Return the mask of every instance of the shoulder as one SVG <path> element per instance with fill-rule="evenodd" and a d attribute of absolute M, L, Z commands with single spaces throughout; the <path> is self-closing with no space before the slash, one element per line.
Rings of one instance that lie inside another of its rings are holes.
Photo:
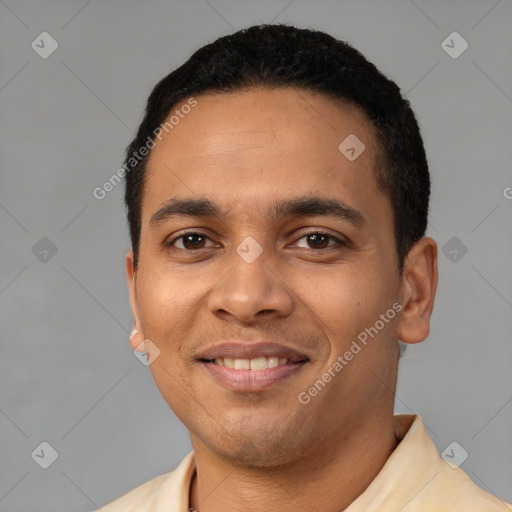
<path fill-rule="evenodd" d="M 195 471 L 194 453 L 192 451 L 184 458 L 175 470 L 161 475 L 135 488 L 114 501 L 100 508 L 97 512 L 155 512 L 163 510 L 173 510 L 182 509 L 188 506 L 188 496 L 190 483 L 192 476 Z"/>
<path fill-rule="evenodd" d="M 173 472 L 169 472 L 142 484 L 107 505 L 100 508 L 97 512 L 143 512 L 150 511 L 154 505 L 161 489 L 172 476 Z"/>
<path fill-rule="evenodd" d="M 381 471 L 356 503 L 353 511 L 364 509 L 379 510 L 400 510 L 404 512 L 451 512 L 468 511 L 491 512 L 512 512 L 512 506 L 477 486 L 459 466 L 448 462 L 440 456 L 435 445 L 426 432 L 423 421 L 420 416 L 410 415 L 396 415 L 395 420 L 395 431 L 400 443 L 391 455 Z"/>
<path fill-rule="evenodd" d="M 447 465 L 432 479 L 430 492 L 427 492 L 429 505 L 434 510 L 476 510 L 484 512 L 507 512 L 512 511 L 512 505 L 487 492 L 476 485 L 461 468 L 453 469 Z"/>

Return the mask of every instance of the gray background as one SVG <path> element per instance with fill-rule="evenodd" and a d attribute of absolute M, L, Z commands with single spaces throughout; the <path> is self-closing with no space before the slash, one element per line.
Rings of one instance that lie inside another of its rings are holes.
<path fill-rule="evenodd" d="M 440 253 L 440 283 L 429 341 L 408 348 L 401 364 L 396 411 L 421 413 L 439 452 L 455 440 L 470 454 L 462 467 L 478 485 L 512 502 L 512 239 L 512 188 L 512 65 L 512 4 L 508 1 L 342 1 L 268 0 L 255 2 L 223 0 L 159 1 L 48 1 L 0 0 L 1 79 L 0 272 L 1 341 L 0 376 L 0 511 L 65 512 L 92 510 L 147 480 L 173 468 L 190 449 L 187 433 L 162 400 L 146 367 L 135 358 L 127 343 L 131 325 L 122 260 L 129 246 L 120 185 L 99 202 L 91 193 L 121 166 L 124 149 L 140 121 L 146 98 L 154 84 L 201 45 L 244 26 L 272 21 L 322 29 L 353 44 L 403 88 L 420 121 L 434 182 L 429 232 L 445 250 Z M 47 441 L 58 451 L 58 459 L 45 471 L 30 456 L 42 441 Z M 44 60 L 30 46 L 42 31 L 48 31 L 60 46 Z M 440 43 L 456 30 L 470 45 L 456 60 L 446 53 Z M 58 252 L 43 253 L 48 244 L 42 237 L 50 239 Z"/>

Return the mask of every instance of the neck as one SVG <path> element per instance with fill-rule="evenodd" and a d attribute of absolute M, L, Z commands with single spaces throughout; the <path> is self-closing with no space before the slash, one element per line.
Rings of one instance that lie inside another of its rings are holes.
<path fill-rule="evenodd" d="M 369 486 L 397 445 L 392 416 L 388 414 L 385 420 L 381 418 L 363 422 L 351 430 L 350 434 L 338 433 L 335 437 L 315 446 L 314 454 L 297 458 L 285 466 L 266 468 L 248 468 L 236 465 L 216 455 L 197 439 L 193 438 L 197 474 L 192 483 L 190 493 L 190 507 L 200 512 L 223 512 L 227 510 L 243 510 L 247 512 L 259 512 L 309 510 L 321 510 L 325 512 L 336 512 L 349 506 Z"/>

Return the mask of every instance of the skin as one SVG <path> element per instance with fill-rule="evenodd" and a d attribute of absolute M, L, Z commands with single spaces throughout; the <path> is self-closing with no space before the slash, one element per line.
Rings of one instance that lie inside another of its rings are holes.
<path fill-rule="evenodd" d="M 202 512 L 233 510 L 256 511 L 343 510 L 365 490 L 397 445 L 392 416 L 398 364 L 397 338 L 412 344 L 427 338 L 437 283 L 437 245 L 430 237 L 421 238 L 409 252 L 402 275 L 398 272 L 392 208 L 389 199 L 376 185 L 374 139 L 371 123 L 360 109 L 311 92 L 284 88 L 197 96 L 198 105 L 151 151 L 142 206 L 142 226 L 138 269 L 134 269 L 132 252 L 127 255 L 126 268 L 136 333 L 130 340 L 134 349 L 147 337 L 160 349 L 160 356 L 149 366 L 156 384 L 172 410 L 188 428 L 195 453 L 197 476 L 192 483 L 190 506 Z M 308 355 L 309 360 L 299 372 L 265 390 L 245 393 L 226 388 L 208 373 L 197 360 L 199 351 L 230 338 L 280 340 Z M 312 195 L 339 200 L 361 212 L 366 222 L 358 227 L 343 219 L 319 215 L 269 219 L 267 213 L 274 201 Z M 397 301 L 403 308 L 306 406 L 297 400 L 299 393 L 306 391 L 348 350 L 358 334 L 374 324 Z M 214 202 L 224 215 L 220 218 L 176 216 L 151 227 L 149 218 L 171 198 L 200 198 Z M 355 161 L 349 161 L 337 148 L 349 134 L 355 134 L 367 147 Z M 236 247 L 250 235 L 264 250 L 254 262 L 248 263 L 237 254 Z M 202 249 L 185 247 L 181 238 L 166 248 L 163 242 L 175 240 L 187 228 L 207 236 Z M 319 248 L 304 235 L 320 231 L 346 242 L 343 246 L 328 237 L 327 248 Z"/>

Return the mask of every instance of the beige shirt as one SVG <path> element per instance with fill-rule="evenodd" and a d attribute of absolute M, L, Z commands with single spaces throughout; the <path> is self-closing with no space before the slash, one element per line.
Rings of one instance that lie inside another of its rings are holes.
<path fill-rule="evenodd" d="M 477 512 L 512 511 L 512 506 L 477 487 L 460 468 L 453 468 L 440 457 L 434 445 L 426 433 L 421 417 L 412 415 L 395 415 L 396 434 L 401 441 L 376 477 L 364 492 L 344 512 L 352 512 Z M 102 508 L 100 512 L 189 512 L 189 491 L 192 478 L 195 471 L 193 451 L 180 464 L 176 470 L 158 477 L 136 488 L 110 504 Z"/>

